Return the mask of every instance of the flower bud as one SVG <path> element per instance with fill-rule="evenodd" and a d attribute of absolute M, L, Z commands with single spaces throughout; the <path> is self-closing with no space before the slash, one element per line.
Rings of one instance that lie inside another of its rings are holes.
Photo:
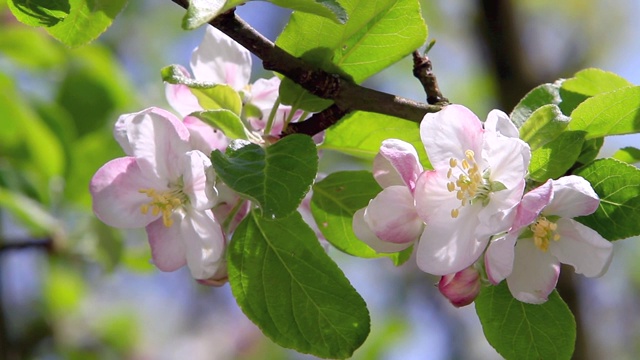
<path fill-rule="evenodd" d="M 216 287 L 220 287 L 224 285 L 228 282 L 228 277 L 227 266 L 226 261 L 223 261 L 214 275 L 207 279 L 196 279 L 197 282 L 202 285 Z"/>
<path fill-rule="evenodd" d="M 442 277 L 438 284 L 438 289 L 454 306 L 459 307 L 465 306 L 473 302 L 479 293 L 481 288 L 480 275 L 478 271 L 475 267 L 471 266 L 463 270 L 453 274 L 449 274 Z"/>

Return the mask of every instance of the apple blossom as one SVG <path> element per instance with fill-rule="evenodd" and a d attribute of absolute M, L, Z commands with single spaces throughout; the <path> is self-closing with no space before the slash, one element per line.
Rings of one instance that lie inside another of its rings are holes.
<path fill-rule="evenodd" d="M 122 228 L 145 227 L 152 252 L 153 263 L 162 271 L 173 271 L 187 264 L 195 279 L 226 278 L 223 264 L 226 239 L 210 208 L 215 204 L 217 195 L 214 186 L 215 175 L 209 159 L 202 152 L 192 149 L 189 143 L 189 133 L 185 125 L 169 112 L 156 108 L 150 108 L 137 113 L 121 115 L 116 124 L 114 134 L 127 156 L 111 160 L 100 168 L 93 177 L 90 184 L 94 212 L 98 218 L 110 226 Z"/>
<path fill-rule="evenodd" d="M 599 198 L 586 180 L 578 176 L 566 176 L 556 180 L 551 180 L 526 194 L 518 206 L 512 229 L 505 235 L 492 240 L 485 255 L 485 265 L 490 282 L 496 284 L 505 279 L 513 296 L 520 301 L 537 304 L 545 301 L 556 285 L 560 270 L 560 263 L 572 265 L 577 273 L 590 277 L 601 276 L 607 270 L 612 257 L 612 244 L 590 228 L 575 221 L 573 217 L 591 214 L 598 208 Z"/>
<path fill-rule="evenodd" d="M 517 137 L 518 132 L 505 113 L 497 110 L 490 112 L 484 126 L 471 110 L 459 105 L 449 105 L 438 113 L 426 115 L 420 126 L 421 138 L 434 170 L 426 171 L 418 178 L 414 195 L 418 214 L 426 225 L 417 250 L 417 264 L 423 271 L 437 275 L 452 274 L 471 266 L 483 253 L 491 236 L 509 229 L 515 206 L 519 203 L 524 190 L 526 174 L 531 154 L 529 146 Z"/>
<path fill-rule="evenodd" d="M 462 307 L 470 304 L 473 302 L 480 292 L 481 287 L 480 272 L 473 266 L 471 266 L 456 273 L 442 276 L 438 284 L 439 291 L 456 307 Z"/>
<path fill-rule="evenodd" d="M 384 189 L 364 208 L 359 210 L 354 214 L 353 223 L 353 229 L 357 237 L 378 252 L 396 252 L 407 248 L 417 241 L 423 229 L 424 225 L 416 212 L 413 195 L 417 179 L 422 170 L 417 153 L 411 144 L 395 139 L 388 139 L 383 142 L 375 159 L 373 168 L 374 178 Z"/>

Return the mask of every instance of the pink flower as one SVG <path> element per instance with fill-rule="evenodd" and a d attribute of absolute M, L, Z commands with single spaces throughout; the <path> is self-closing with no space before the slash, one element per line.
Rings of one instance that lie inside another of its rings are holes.
<path fill-rule="evenodd" d="M 182 122 L 170 113 L 161 109 L 151 108 L 140 112 L 121 116 L 116 124 L 114 134 L 127 156 L 111 160 L 97 171 L 90 183 L 94 212 L 98 218 L 110 226 L 122 228 L 145 227 L 152 252 L 153 263 L 162 271 L 173 271 L 187 264 L 195 279 L 209 279 L 216 274 L 224 257 L 225 238 L 218 223 L 210 210 L 216 201 L 217 196 L 214 184 L 215 175 L 209 159 L 202 153 L 191 149 L 189 142 L 189 132 Z"/>
<path fill-rule="evenodd" d="M 383 141 L 379 152 L 374 161 L 374 178 L 384 189 L 364 208 L 359 210 L 354 214 L 353 229 L 357 237 L 378 252 L 396 252 L 407 248 L 417 241 L 423 230 L 424 225 L 415 208 L 413 194 L 418 177 L 422 170 L 416 150 L 408 143 L 394 138 Z"/>
<path fill-rule="evenodd" d="M 462 307 L 468 305 L 473 302 L 480 292 L 481 286 L 480 275 L 478 271 L 475 267 L 472 266 L 453 274 L 443 275 L 438 284 L 438 290 L 456 307 Z"/>
<path fill-rule="evenodd" d="M 586 180 L 578 176 L 568 176 L 555 180 L 551 180 L 526 194 L 518 206 L 516 216 L 511 230 L 505 235 L 492 240 L 485 255 L 485 262 L 488 278 L 494 285 L 505 279 L 513 296 L 520 301 L 537 304 L 545 302 L 557 283 L 561 263 L 572 265 L 577 273 L 590 277 L 600 276 L 606 272 L 612 257 L 612 244 L 590 228 L 571 219 L 574 217 L 588 215 L 597 209 L 600 200 Z"/>
<path fill-rule="evenodd" d="M 423 271 L 437 275 L 444 275 L 458 272 L 472 265 L 483 253 L 491 236 L 509 229 L 514 215 L 513 210 L 522 197 L 530 155 L 529 145 L 517 138 L 518 132 L 505 113 L 495 110 L 490 113 L 484 126 L 471 111 L 461 105 L 449 105 L 438 113 L 426 115 L 421 124 L 421 135 L 428 157 L 435 170 L 425 172 L 418 178 L 414 195 L 418 214 L 426 225 L 417 250 L 417 264 Z"/>

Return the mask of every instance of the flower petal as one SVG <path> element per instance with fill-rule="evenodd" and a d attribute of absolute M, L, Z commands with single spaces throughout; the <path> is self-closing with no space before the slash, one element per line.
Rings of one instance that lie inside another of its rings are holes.
<path fill-rule="evenodd" d="M 447 184 L 449 181 L 446 176 L 436 171 L 424 171 L 417 180 L 414 196 L 417 213 L 426 225 L 436 221 L 447 221 L 451 220 L 451 211 L 460 206 L 460 201 L 456 199 L 455 194 L 448 191 Z"/>
<path fill-rule="evenodd" d="M 146 231 L 148 236 L 148 240 L 151 248 L 152 260 L 155 266 L 162 271 L 169 272 L 177 270 L 186 264 L 186 252 L 179 224 L 183 221 L 184 216 L 184 212 L 174 212 L 172 215 L 173 225 L 169 227 L 164 226 L 162 219 L 158 219 L 146 226 Z"/>
<path fill-rule="evenodd" d="M 150 211 L 146 215 L 141 212 L 141 207 L 149 202 L 149 198 L 138 190 L 151 188 L 162 190 L 166 190 L 158 180 L 148 176 L 138 167 L 135 157 L 124 157 L 112 160 L 101 167 L 94 175 L 90 182 L 90 191 L 93 201 L 93 211 L 100 220 L 111 226 L 121 228 L 135 228 L 142 227 L 157 219 L 159 215 L 152 215 Z"/>
<path fill-rule="evenodd" d="M 364 219 L 368 226 L 380 240 L 396 243 L 414 243 L 419 237 L 423 228 L 423 224 L 418 216 L 414 205 L 414 201 L 409 189 L 404 186 L 392 186 L 382 190 L 369 204 L 365 210 Z"/>
<path fill-rule="evenodd" d="M 376 237 L 376 236 L 364 220 L 365 207 L 355 212 L 353 219 L 352 226 L 354 232 L 357 238 L 365 243 L 377 252 L 382 253 L 392 253 L 401 251 L 412 245 L 412 243 L 404 243 L 400 244 L 384 241 Z"/>
<path fill-rule="evenodd" d="M 599 198 L 587 180 L 579 176 L 572 175 L 563 177 L 553 181 L 554 195 L 553 199 L 549 205 L 545 208 L 544 213 L 551 215 L 557 215 L 566 218 L 588 215 L 594 212 L 598 208 L 599 202 Z"/>
<path fill-rule="evenodd" d="M 255 81 L 251 86 L 251 93 L 248 102 L 252 104 L 261 110 L 268 116 L 268 115 L 278 98 L 279 94 L 280 79 L 274 76 L 273 78 L 267 79 L 262 78 Z"/>
<path fill-rule="evenodd" d="M 469 211 L 461 211 L 458 218 L 453 219 L 448 214 L 444 215 L 437 221 L 428 222 L 420 239 L 417 252 L 417 263 L 419 268 L 428 273 L 436 275 L 446 275 L 460 271 L 472 265 L 481 256 L 487 245 L 489 237 L 478 238 L 476 232 L 479 222 L 477 216 L 477 209 L 469 209 Z M 470 205 L 477 207 L 481 205 Z"/>
<path fill-rule="evenodd" d="M 374 177 L 383 188 L 392 185 L 401 185 L 393 183 L 398 180 L 396 174 L 400 176 L 402 183 L 408 187 L 412 193 L 415 188 L 417 179 L 423 170 L 416 150 L 412 145 L 404 141 L 396 139 L 388 139 L 383 141 L 379 152 L 374 161 L 373 171 Z"/>
<path fill-rule="evenodd" d="M 180 84 L 171 84 L 167 83 L 165 86 L 165 94 L 167 101 L 174 110 L 184 118 L 191 113 L 195 111 L 201 111 L 202 107 L 195 96 L 191 91 L 188 86 Z M 187 69 L 178 65 L 178 69 L 186 78 L 191 78 L 191 76 Z"/>
<path fill-rule="evenodd" d="M 596 231 L 573 220 L 561 218 L 557 222 L 558 227 L 557 232 L 560 236 L 559 241 L 551 241 L 549 245 L 549 251 L 562 263 L 568 264 L 574 267 L 576 272 L 584 275 L 588 277 L 595 277 L 603 275 L 607 270 L 612 258 L 613 252 L 613 248 L 612 243 L 600 236 Z"/>
<path fill-rule="evenodd" d="M 489 280 L 492 284 L 496 285 L 511 274 L 514 265 L 515 249 L 514 247 L 519 233 L 512 233 L 492 240 L 489 244 L 484 259 L 486 272 Z"/>
<path fill-rule="evenodd" d="M 550 202 L 553 198 L 553 184 L 551 180 L 548 180 L 547 182 L 525 194 L 517 208 L 516 215 L 511 231 L 517 231 L 535 222 L 542 211 Z"/>
<path fill-rule="evenodd" d="M 208 157 L 198 150 L 194 150 L 186 153 L 182 162 L 183 168 L 181 172 L 183 175 L 183 191 L 189 197 L 190 205 L 196 210 L 206 210 L 211 208 L 217 201 L 217 192 L 214 186 L 215 178 L 215 172 Z"/>
<path fill-rule="evenodd" d="M 519 239 L 516 244 L 515 249 L 515 259 L 512 273 L 507 278 L 507 283 L 510 291 L 515 298 L 523 302 L 534 304 L 544 303 L 548 298 L 548 296 L 556 286 L 560 270 L 560 264 L 555 257 L 548 252 L 540 251 L 534 244 L 532 239 Z"/>
<path fill-rule="evenodd" d="M 222 84 L 227 84 L 236 90 L 241 90 L 249 84 L 251 69 L 251 57 L 249 51 L 242 47 L 228 36 L 211 26 L 206 26 L 206 32 L 200 45 L 193 50 L 190 64 L 195 77 L 197 80 Z"/>
<path fill-rule="evenodd" d="M 512 122 L 507 114 L 499 110 L 493 110 L 489 112 L 487 119 L 484 124 L 484 129 L 489 132 L 500 135 L 513 138 L 519 138 L 519 132 L 517 128 L 513 122 Z"/>
<path fill-rule="evenodd" d="M 190 134 L 189 141 L 193 149 L 199 150 L 205 154 L 209 154 L 214 150 L 219 150 L 224 152 L 230 142 L 230 139 L 226 137 L 222 131 L 207 124 L 195 117 L 188 116 L 185 117 L 183 122 Z"/>
<path fill-rule="evenodd" d="M 426 114 L 421 123 L 420 128 L 421 139 L 424 144 L 429 160 L 436 170 L 449 168 L 449 159 L 454 158 L 459 160 L 465 158 L 465 150 L 471 150 L 475 153 L 478 161 L 482 150 L 483 132 L 482 124 L 475 114 L 465 107 L 460 105 L 448 105 L 442 110 L 436 113 L 432 113 Z"/>
<path fill-rule="evenodd" d="M 490 181 L 498 181 L 504 185 L 507 189 L 513 189 L 521 184 L 528 170 L 529 162 L 531 154 L 529 146 L 523 141 L 516 138 L 498 137 L 488 135 L 485 139 L 483 146 L 483 155 L 488 164 L 490 171 Z"/>
<path fill-rule="evenodd" d="M 196 211 L 188 209 L 187 214 L 179 225 L 182 237 L 185 244 L 187 263 L 192 275 L 196 279 L 208 279 L 215 276 L 220 267 L 224 265 L 224 257 L 226 245 L 226 240 L 221 228 L 217 221 L 215 220 L 211 211 Z"/>

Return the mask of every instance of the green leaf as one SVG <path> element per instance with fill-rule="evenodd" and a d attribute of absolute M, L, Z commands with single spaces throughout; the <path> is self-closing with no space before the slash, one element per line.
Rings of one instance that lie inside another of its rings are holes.
<path fill-rule="evenodd" d="M 635 163 L 640 162 L 640 149 L 633 147 L 626 147 L 617 151 L 612 157 L 613 158 L 620 161 L 631 164 Z"/>
<path fill-rule="evenodd" d="M 387 257 L 391 258 L 395 265 L 400 265 L 406 261 L 413 251 L 412 247 L 399 253 L 379 253 L 357 238 L 352 228 L 353 215 L 358 210 L 364 207 L 382 190 L 369 171 L 342 171 L 331 174 L 313 186 L 313 195 L 311 201 L 311 208 L 312 214 L 320 230 L 326 239 L 336 248 L 348 254 L 359 257 L 366 258 Z"/>
<path fill-rule="evenodd" d="M 2 34 L 0 37 L 0 53 L 12 59 L 16 65 L 23 67 L 28 67 L 34 69 L 50 69 L 61 65 L 65 60 L 65 56 L 62 47 L 59 43 L 43 32 L 34 30 L 23 26 L 11 26 L 3 25 Z"/>
<path fill-rule="evenodd" d="M 266 148 L 243 140 L 234 140 L 229 146 L 225 154 L 216 149 L 211 155 L 212 162 L 217 174 L 229 187 L 260 205 L 264 218 L 277 218 L 286 216 L 295 211 L 309 189 L 317 173 L 318 159 L 316 147 L 312 139 L 305 135 L 294 134 L 286 137 Z"/>
<path fill-rule="evenodd" d="M 128 0 L 68 0 L 63 2 L 70 5 L 70 11 L 66 17 L 61 21 L 52 26 L 46 28 L 49 34 L 68 46 L 73 47 L 84 45 L 94 40 L 110 26 L 119 12 L 123 9 Z"/>
<path fill-rule="evenodd" d="M 273 341 L 284 347 L 326 358 L 347 358 L 363 343 L 369 332 L 369 314 L 364 301 L 351 285 L 337 265 L 327 256 L 314 233 L 296 211 L 284 219 L 268 220 L 252 212 L 236 229 L 228 250 L 228 264 L 229 280 L 233 294 L 245 314 Z"/>
<path fill-rule="evenodd" d="M 532 156 L 529 168 L 531 178 L 537 181 L 543 182 L 550 178 L 557 178 L 563 176 L 575 163 L 581 151 L 584 141 L 584 132 L 576 131 L 564 131 L 553 140 L 532 152 Z"/>
<path fill-rule="evenodd" d="M 560 95 L 562 99 L 560 107 L 565 114 L 569 114 L 581 103 L 588 98 L 599 94 L 625 87 L 632 86 L 633 84 L 616 74 L 595 68 L 591 68 L 582 70 L 575 74 L 575 77 L 565 80 L 560 89 Z"/>
<path fill-rule="evenodd" d="M 224 109 L 205 111 L 192 113 L 190 115 L 198 118 L 209 125 L 217 129 L 220 129 L 225 135 L 227 137 L 233 140 L 238 139 L 248 139 L 247 130 L 243 124 L 242 120 L 234 113 L 232 111 Z"/>
<path fill-rule="evenodd" d="M 614 159 L 607 158 L 597 160 L 579 169 L 574 173 L 583 177 L 590 182 L 595 191 L 600 196 L 600 203 L 596 212 L 590 215 L 575 219 L 595 230 L 605 238 L 611 241 L 627 238 L 633 236 L 640 235 L 640 196 L 640 169 Z"/>
<path fill-rule="evenodd" d="M 545 105 L 552 104 L 556 105 L 560 104 L 561 100 L 559 93 L 560 81 L 552 84 L 550 83 L 540 85 L 535 88 L 525 95 L 515 107 L 511 113 L 510 118 L 519 129 L 533 113 L 537 109 Z"/>
<path fill-rule="evenodd" d="M 39 27 L 41 26 L 48 27 L 55 25 L 66 18 L 70 12 L 70 5 L 68 0 L 9 0 L 8 3 L 9 8 L 15 17 L 21 22 L 27 25 Z"/>
<path fill-rule="evenodd" d="M 266 0 L 278 6 L 291 9 L 302 12 L 321 16 L 329 19 L 337 23 L 344 24 L 349 17 L 338 1 L 334 0 Z"/>
<path fill-rule="evenodd" d="M 576 337 L 576 324 L 573 315 L 568 307 L 555 290 L 551 293 L 547 302 L 537 305 L 523 303 L 512 297 L 505 281 L 497 286 L 484 287 L 475 302 L 476 311 L 482 325 L 485 336 L 490 344 L 507 360 L 514 359 L 520 360 L 531 359 L 571 359 L 574 349 Z"/>
<path fill-rule="evenodd" d="M 37 237 L 52 236 L 62 231 L 62 225 L 50 213 L 46 211 L 41 204 L 27 197 L 0 187 L 0 208 L 8 211 L 28 230 L 30 235 Z"/>
<path fill-rule="evenodd" d="M 428 32 L 421 15 L 419 0 L 382 0 L 374 2 L 363 2 L 359 0 L 345 0 L 340 2 L 350 16 L 346 25 L 339 25 L 328 19 L 308 14 L 295 12 L 276 42 L 278 46 L 295 56 L 300 57 L 329 72 L 339 74 L 358 83 L 401 59 L 424 44 Z M 331 103 L 311 95 L 289 80 L 285 79 L 280 86 L 281 102 L 310 111 L 319 111 Z"/>
<path fill-rule="evenodd" d="M 532 151 L 537 149 L 556 138 L 567 126 L 571 119 L 562 114 L 561 110 L 554 104 L 548 104 L 540 107 L 533 112 L 530 116 L 522 125 L 519 130 L 520 138 L 529 144 Z"/>
<path fill-rule="evenodd" d="M 571 114 L 572 120 L 567 129 L 586 131 L 586 139 L 590 139 L 607 136 L 627 134 L 640 132 L 640 86 L 628 87 L 597 95 L 586 100 L 579 105 Z"/>
<path fill-rule="evenodd" d="M 248 0 L 189 0 L 189 6 L 182 22 L 182 28 L 186 30 L 193 30 L 207 23 L 214 18 L 238 5 L 245 3 Z"/>
<path fill-rule="evenodd" d="M 596 139 L 591 139 L 584 141 L 580 155 L 576 162 L 582 164 L 586 164 L 594 160 L 598 155 L 604 143 L 604 138 L 594 138 Z"/>
<path fill-rule="evenodd" d="M 185 76 L 181 72 L 179 66 L 175 65 L 171 65 L 161 69 L 162 79 L 171 84 L 181 84 L 189 87 L 203 109 L 209 110 L 224 109 L 229 110 L 239 116 L 242 110 L 242 100 L 239 94 L 230 85 L 198 81 Z"/>
<path fill-rule="evenodd" d="M 417 151 L 423 165 L 429 169 L 430 165 L 420 137 L 419 124 L 403 119 L 381 114 L 358 111 L 348 114 L 335 125 L 327 129 L 324 142 L 319 146 L 323 149 L 328 149 L 338 151 L 361 158 L 372 160 L 378 153 L 383 140 L 391 138 L 399 139 L 412 144 Z"/>

